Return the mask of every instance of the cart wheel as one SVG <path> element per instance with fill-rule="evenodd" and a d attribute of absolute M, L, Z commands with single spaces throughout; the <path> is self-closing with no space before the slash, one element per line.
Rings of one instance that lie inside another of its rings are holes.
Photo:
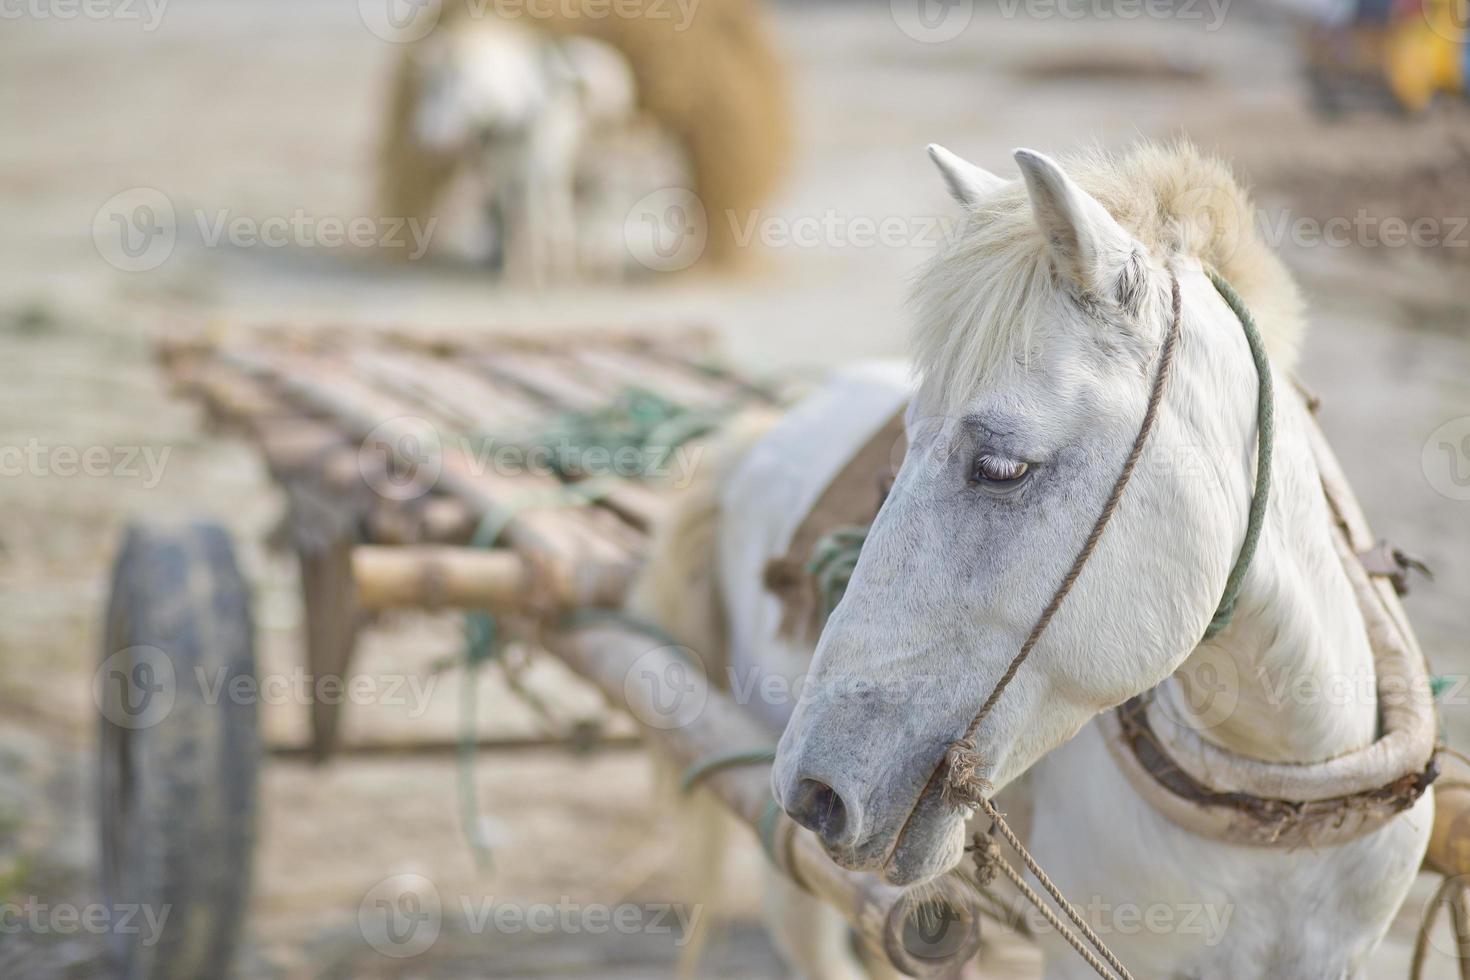
<path fill-rule="evenodd" d="M 109 933 L 116 974 L 126 980 L 192 980 L 227 976 L 247 906 L 254 833 L 258 749 L 252 627 L 248 593 L 226 532 L 215 524 L 195 523 L 175 527 L 131 526 L 114 567 L 102 662 L 94 679 L 94 697 L 101 712 L 99 756 L 102 885 L 108 906 L 117 917 Z"/>

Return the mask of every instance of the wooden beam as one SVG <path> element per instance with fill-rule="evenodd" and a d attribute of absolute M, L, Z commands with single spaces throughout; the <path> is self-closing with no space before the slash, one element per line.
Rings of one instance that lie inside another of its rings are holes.
<path fill-rule="evenodd" d="M 523 605 L 532 581 L 524 560 L 512 550 L 429 545 L 421 546 L 388 546 L 360 545 L 353 550 L 352 565 L 359 603 L 371 610 L 401 607 L 505 610 Z"/>
<path fill-rule="evenodd" d="M 873 874 L 849 871 L 832 862 L 815 836 L 779 813 L 773 824 L 766 820 L 771 797 L 769 764 L 737 766 L 713 772 L 703 782 L 740 820 L 753 828 L 769 827 L 768 841 L 776 867 L 800 886 L 837 908 L 867 945 L 904 974 L 920 977 L 952 975 L 979 950 L 979 898 L 964 883 L 949 875 L 911 890 L 888 884 Z M 687 652 L 609 618 L 547 635 L 547 648 L 599 688 L 614 704 L 624 705 L 662 750 L 682 767 L 737 751 L 773 746 L 776 736 L 724 693 L 712 688 Z"/>

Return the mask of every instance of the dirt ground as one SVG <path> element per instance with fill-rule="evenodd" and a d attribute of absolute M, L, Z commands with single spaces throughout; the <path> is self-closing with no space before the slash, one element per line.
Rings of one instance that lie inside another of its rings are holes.
<path fill-rule="evenodd" d="M 161 325 L 231 319 L 429 324 L 467 330 L 625 324 L 714 326 L 732 360 L 755 372 L 822 370 L 846 359 L 902 353 L 907 281 L 935 243 L 918 229 L 899 248 L 843 242 L 762 247 L 738 278 L 688 274 L 537 295 L 507 291 L 475 269 L 443 260 L 390 268 L 340 247 L 213 245 L 187 220 L 169 259 L 151 272 L 123 272 L 93 242 L 94 219 L 112 196 L 140 187 L 162 192 L 181 215 L 370 215 L 371 153 L 393 47 L 366 30 L 354 4 L 312 0 L 283 5 L 202 0 L 165 8 L 156 28 L 125 16 L 61 18 L 62 4 L 28 6 L 0 35 L 0 447 L 37 447 L 48 461 L 0 477 L 0 901 L 95 902 L 91 682 L 109 562 L 121 529 L 132 518 L 211 514 L 234 530 L 253 586 L 266 669 L 290 670 L 302 616 L 291 563 L 263 548 L 283 501 L 246 448 L 203 431 L 195 408 L 169 397 L 150 362 L 148 336 Z M 980 6 L 959 36 L 937 44 L 914 39 L 896 2 L 780 6 L 775 20 L 792 68 L 800 154 L 770 220 L 923 218 L 950 213 L 922 146 L 936 140 L 1003 174 L 1015 145 L 1052 151 L 1182 133 L 1233 158 L 1255 186 L 1310 299 L 1313 324 L 1301 375 L 1324 399 L 1322 419 L 1378 531 L 1434 567 L 1407 604 L 1436 672 L 1463 676 L 1470 576 L 1470 492 L 1465 485 L 1470 408 L 1470 233 L 1446 220 L 1433 245 L 1327 241 L 1313 230 L 1330 217 L 1470 216 L 1464 169 L 1470 111 L 1447 106 L 1418 121 L 1370 113 L 1329 123 L 1311 115 L 1291 29 L 1255 6 L 1227 5 L 1220 24 L 1182 14 L 1135 19 L 1046 17 L 1027 5 Z M 412 873 L 431 880 L 447 908 L 480 901 L 651 906 L 689 900 L 673 826 L 645 755 L 621 750 L 580 757 L 542 750 L 482 755 L 476 773 L 481 813 L 496 844 L 493 869 L 477 869 L 460 827 L 453 755 L 344 759 L 325 769 L 274 759 L 265 770 L 260 851 L 242 977 L 671 976 L 678 936 L 651 930 L 611 939 L 561 927 L 552 935 L 479 930 L 453 913 L 432 950 L 410 961 L 377 955 L 358 926 L 358 908 L 386 878 Z M 740 842 L 721 905 L 727 925 L 701 975 L 764 978 L 780 969 L 757 926 L 759 850 Z M 0 976 L 100 976 L 96 938 L 67 929 L 32 935 L 0 932 Z M 346 738 L 451 738 L 458 728 L 456 676 L 445 675 L 422 712 L 375 704 L 348 713 Z M 363 669 L 425 670 L 459 643 L 453 619 L 409 615 L 369 638 Z M 1417 891 L 1368 975 L 1406 976 L 1408 947 L 1424 896 Z M 481 697 L 485 733 L 523 734 L 534 721 L 492 684 Z M 264 707 L 265 732 L 276 745 L 301 741 L 305 707 L 288 702 Z M 69 473 L 56 450 L 106 447 L 106 474 Z M 1447 711 L 1450 742 L 1470 748 L 1470 710 Z M 572 712 L 595 710 L 585 691 L 564 699 Z M 1450 976 L 1454 967 L 1440 954 L 1431 975 Z M 133 450 L 160 466 L 123 465 Z M 548 668 L 547 688 L 572 687 Z"/>

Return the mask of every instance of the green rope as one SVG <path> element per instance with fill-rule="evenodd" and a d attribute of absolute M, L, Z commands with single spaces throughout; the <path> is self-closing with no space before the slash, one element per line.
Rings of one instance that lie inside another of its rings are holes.
<path fill-rule="evenodd" d="M 1205 640 L 1213 637 L 1226 627 L 1233 617 L 1246 574 L 1257 550 L 1269 499 L 1271 466 L 1274 443 L 1274 401 L 1271 369 L 1265 347 L 1254 319 L 1241 298 L 1225 279 L 1212 272 L 1211 279 L 1222 297 L 1238 317 L 1251 352 L 1258 378 L 1257 417 L 1258 439 L 1255 481 L 1244 539 L 1238 557 L 1227 578 L 1220 602 L 1204 634 Z M 849 526 L 837 528 L 820 538 L 807 565 L 807 572 L 815 576 L 825 615 L 829 615 L 841 599 L 850 580 L 868 531 L 866 527 Z"/>
<path fill-rule="evenodd" d="M 680 792 L 686 795 L 690 793 L 705 779 L 726 769 L 752 765 L 774 763 L 776 752 L 772 749 L 752 749 L 733 752 L 700 760 L 690 766 L 684 771 L 680 784 Z"/>
<path fill-rule="evenodd" d="M 1255 485 L 1251 500 L 1246 532 L 1238 557 L 1228 576 L 1221 601 L 1204 634 L 1205 640 L 1215 636 L 1230 623 L 1250 564 L 1256 551 L 1264 522 L 1270 489 L 1270 476 L 1274 438 L 1274 403 L 1272 377 L 1267 353 L 1255 321 L 1239 295 L 1227 281 L 1212 270 L 1209 276 L 1222 297 L 1238 317 L 1250 349 L 1258 377 L 1257 410 L 1258 443 Z"/>
<path fill-rule="evenodd" d="M 611 625 L 622 626 L 643 634 L 667 647 L 674 647 L 681 651 L 685 649 L 678 639 L 658 624 L 646 620 L 619 609 L 597 608 L 581 608 L 569 612 L 562 617 L 561 624 L 563 629 L 572 629 L 602 625 Z"/>
<path fill-rule="evenodd" d="M 779 866 L 780 862 L 776 854 L 775 833 L 779 825 L 780 818 L 784 812 L 774 799 L 769 799 L 756 826 L 758 835 L 762 848 L 773 865 Z"/>
<path fill-rule="evenodd" d="M 815 577 L 824 619 L 829 616 L 843 596 L 851 578 L 869 530 L 869 526 L 843 526 L 834 529 L 818 539 L 806 568 L 807 572 Z"/>
<path fill-rule="evenodd" d="M 550 468 L 563 478 L 575 480 L 585 475 L 585 460 L 588 450 L 596 449 L 607 454 L 610 462 L 628 454 L 637 457 L 638 467 L 617 474 L 626 478 L 644 478 L 660 467 L 682 444 L 716 430 L 730 415 L 733 407 L 725 406 L 696 410 L 681 405 L 656 393 L 635 387 L 624 390 L 607 404 L 592 410 L 571 410 L 558 414 L 542 431 L 528 439 L 514 440 L 530 452 L 538 450 L 546 455 Z"/>
<path fill-rule="evenodd" d="M 483 550 L 494 546 L 516 515 L 527 509 L 579 506 L 599 501 L 616 486 L 619 478 L 638 479 L 652 475 L 682 444 L 715 430 L 738 407 L 738 403 L 697 410 L 689 409 L 651 391 L 630 387 L 604 406 L 591 410 L 571 410 L 560 413 L 539 433 L 530 438 L 506 437 L 478 432 L 473 436 L 483 448 L 519 447 L 524 453 L 543 452 L 553 473 L 570 482 L 548 493 L 535 495 L 508 506 L 488 509 L 476 528 L 469 546 Z M 499 622 L 489 611 L 472 611 L 465 615 L 463 657 L 465 673 L 460 702 L 458 792 L 463 828 L 481 868 L 490 865 L 490 845 L 481 823 L 474 776 L 478 726 L 477 705 L 479 670 L 484 664 L 501 659 L 506 638 Z M 584 479 L 588 450 L 604 451 L 615 470 L 620 456 L 637 455 L 637 468 L 600 479 Z M 511 680 L 512 689 L 543 717 L 550 715 L 541 699 Z M 655 629 L 622 614 L 621 622 L 653 634 Z M 657 634 L 669 645 L 679 645 L 661 629 Z"/>
<path fill-rule="evenodd" d="M 475 791 L 475 767 L 478 745 L 478 691 L 479 669 L 486 663 L 499 660 L 504 650 L 504 634 L 495 615 L 482 609 L 465 614 L 463 661 L 465 673 L 460 693 L 460 732 L 457 749 L 457 785 L 462 827 L 480 870 L 488 870 L 491 865 L 491 844 L 484 829 Z M 610 481 L 586 481 L 559 487 L 549 492 L 529 496 L 508 506 L 491 508 L 486 511 L 471 538 L 469 548 L 489 549 L 497 543 L 510 523 L 524 510 L 586 505 L 604 497 L 615 485 Z M 515 688 L 520 696 L 533 702 L 532 707 L 544 716 L 546 707 L 528 690 Z"/>

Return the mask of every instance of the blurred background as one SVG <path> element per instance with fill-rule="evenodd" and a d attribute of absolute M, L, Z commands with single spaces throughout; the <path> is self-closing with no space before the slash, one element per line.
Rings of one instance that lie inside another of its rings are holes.
<path fill-rule="evenodd" d="M 286 504 L 252 449 L 206 430 L 195 403 L 172 397 L 151 353 L 158 332 L 206 334 L 232 323 L 477 332 L 710 328 L 727 362 L 756 377 L 813 376 L 852 358 L 903 354 L 908 282 L 957 217 L 923 150 L 935 141 L 1004 176 L 1018 145 L 1053 153 L 1183 135 L 1229 159 L 1256 192 L 1260 227 L 1300 278 L 1312 316 L 1301 381 L 1322 397 L 1321 419 L 1377 531 L 1433 568 L 1406 603 L 1436 673 L 1464 677 L 1470 581 L 1470 123 L 1464 7 L 1438 0 L 1348 0 L 1275 6 L 1260 0 L 784 0 L 640 0 L 595 20 L 564 0 L 476 5 L 390 0 L 0 0 L 0 793 L 0 976 L 103 977 L 106 937 L 85 924 L 99 898 L 94 682 L 110 562 L 128 520 L 209 514 L 233 531 L 254 599 L 261 667 L 287 676 L 298 661 L 303 610 L 294 559 L 266 547 Z M 460 676 L 433 668 L 460 648 L 457 616 L 402 612 L 363 637 L 361 670 L 420 671 L 435 684 L 344 711 L 341 756 L 323 768 L 305 759 L 306 705 L 289 690 L 259 705 L 264 743 L 256 875 L 237 966 L 240 977 L 672 976 L 679 930 L 595 935 L 585 928 L 494 930 L 463 921 L 464 901 L 649 907 L 686 898 L 672 823 L 645 755 L 615 744 L 585 755 L 535 744 L 540 719 L 490 675 L 479 693 L 481 735 L 534 744 L 480 755 L 473 775 L 493 867 L 472 860 L 457 804 Z M 703 976 L 778 976 L 780 968 L 759 926 L 758 848 L 739 837 Z M 358 914 L 385 878 L 425 875 L 448 909 L 436 941 L 407 960 L 373 946 Z M 1415 893 L 1372 975 L 1402 975 L 1424 896 Z M 534 681 L 572 712 L 598 701 L 550 665 Z M 1445 712 L 1451 744 L 1470 747 L 1470 710 Z M 1023 955 L 1007 976 L 1036 975 Z M 391 742 L 400 752 L 353 752 Z"/>

